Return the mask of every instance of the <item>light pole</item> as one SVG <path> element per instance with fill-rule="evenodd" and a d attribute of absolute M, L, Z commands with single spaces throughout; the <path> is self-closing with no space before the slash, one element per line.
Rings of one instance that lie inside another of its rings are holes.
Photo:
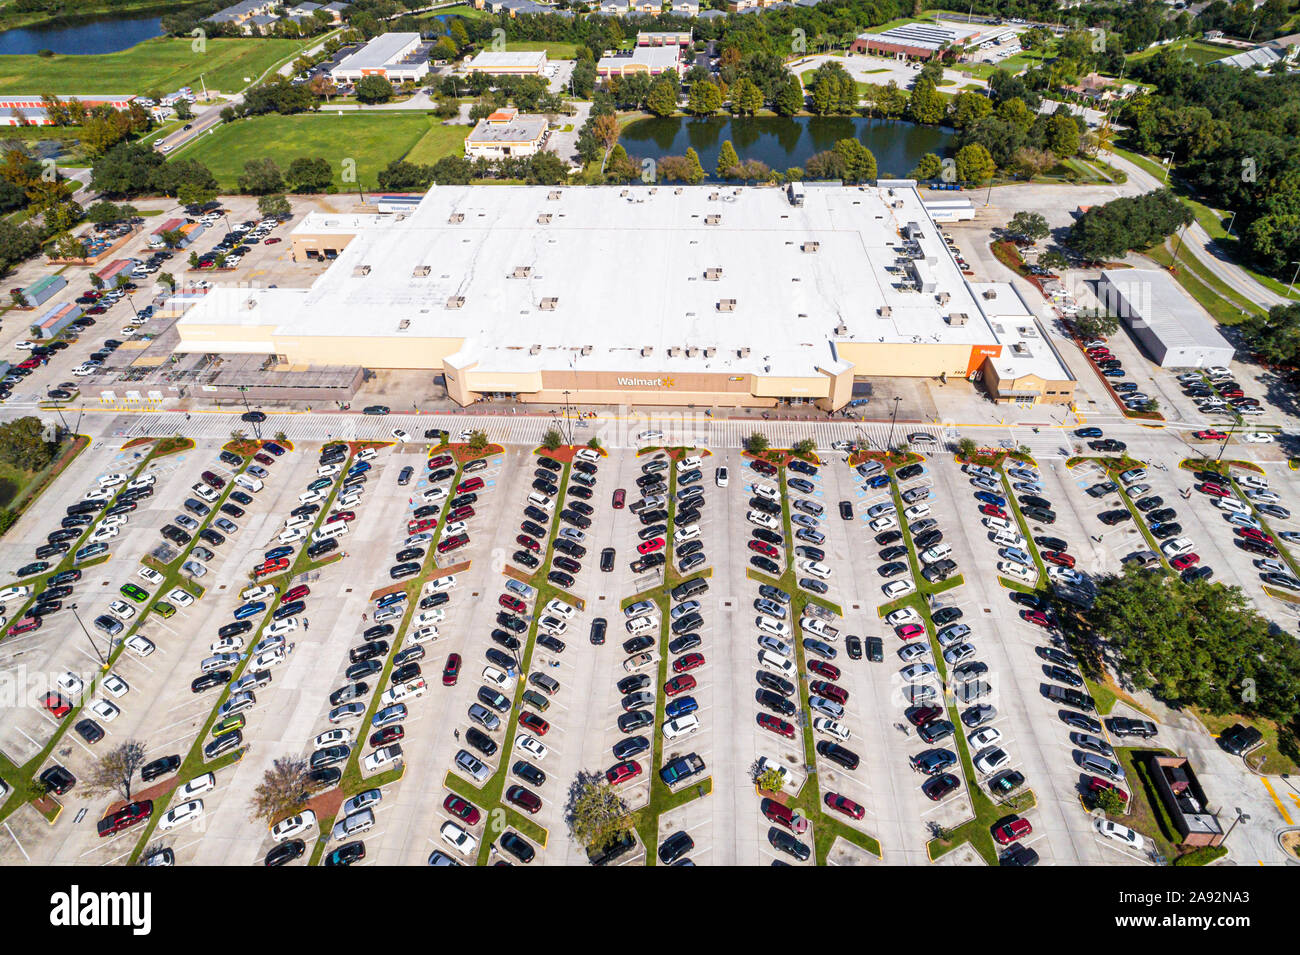
<path fill-rule="evenodd" d="M 1171 269 L 1176 268 L 1177 262 L 1177 253 L 1180 248 L 1183 236 L 1187 227 L 1185 224 L 1179 231 L 1176 239 L 1176 243 L 1172 253 L 1171 262 Z"/>
<path fill-rule="evenodd" d="M 1235 222 L 1235 217 L 1236 213 L 1234 210 L 1231 214 L 1226 230 L 1228 235 L 1231 236 L 1232 232 L 1233 223 Z"/>
<path fill-rule="evenodd" d="M 1247 821 L 1251 818 L 1249 814 L 1243 811 L 1242 807 L 1234 807 L 1236 815 L 1236 817 L 1221 841 L 1220 845 L 1225 842 L 1238 823 Z"/>
<path fill-rule="evenodd" d="M 1300 276 L 1300 261 L 1292 261 L 1287 264 L 1295 264 L 1297 267 L 1292 279 L 1288 286 L 1288 295 L 1293 294 L 1293 289 L 1297 276 Z"/>
<path fill-rule="evenodd" d="M 569 445 L 573 445 L 573 440 L 572 425 L 570 417 L 570 405 L 569 398 L 572 391 L 565 389 L 563 393 L 565 400 L 565 424 L 567 432 Z"/>
<path fill-rule="evenodd" d="M 891 416 L 891 424 L 887 445 L 887 449 L 891 454 L 893 451 L 893 445 L 892 441 L 898 407 L 901 402 L 901 397 L 896 396 L 893 398 L 894 406 Z"/>
<path fill-rule="evenodd" d="M 1172 152 L 1167 156 L 1165 157 L 1164 168 L 1164 176 L 1163 181 L 1167 183 L 1170 168 L 1174 154 Z"/>
<path fill-rule="evenodd" d="M 83 631 L 88 641 L 91 645 L 100 661 L 101 669 L 108 670 L 108 662 L 100 651 L 91 634 L 77 612 L 77 604 L 70 604 L 69 608 Z"/>

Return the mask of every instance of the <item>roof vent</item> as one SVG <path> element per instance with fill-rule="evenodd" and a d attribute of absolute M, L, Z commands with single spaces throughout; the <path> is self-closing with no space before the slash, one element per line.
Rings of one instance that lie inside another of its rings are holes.
<path fill-rule="evenodd" d="M 354 277 L 364 277 L 370 275 L 371 268 L 368 264 L 355 267 L 353 273 Z"/>
<path fill-rule="evenodd" d="M 537 221 L 540 224 L 549 224 L 552 218 L 551 214 L 547 213 L 538 214 Z"/>
<path fill-rule="evenodd" d="M 516 279 L 528 278 L 531 273 L 531 266 L 517 266 L 514 269 L 510 277 Z"/>
<path fill-rule="evenodd" d="M 541 300 L 540 309 L 546 311 L 553 311 L 556 309 L 558 302 L 558 297 L 546 297 Z"/>
<path fill-rule="evenodd" d="M 948 322 L 950 326 L 963 326 L 967 324 L 968 316 L 965 312 L 955 312 L 948 315 Z"/>
<path fill-rule="evenodd" d="M 807 241 L 802 244 L 801 249 L 805 253 L 814 253 L 818 251 L 820 244 L 818 241 Z"/>
<path fill-rule="evenodd" d="M 713 267 L 705 270 L 704 276 L 707 281 L 718 281 L 722 276 L 724 270 L 720 267 Z"/>
<path fill-rule="evenodd" d="M 456 212 L 451 214 L 448 219 L 448 224 L 458 224 L 464 221 L 465 217 L 463 213 Z"/>
<path fill-rule="evenodd" d="M 987 289 L 982 292 L 983 299 L 988 300 L 992 300 L 997 298 L 997 292 L 993 289 Z"/>
<path fill-rule="evenodd" d="M 711 192 L 707 198 L 711 201 L 715 201 L 719 199 L 719 192 Z"/>
<path fill-rule="evenodd" d="M 529 352 L 530 355 L 535 355 L 539 354 L 542 346 L 539 344 L 535 344 L 530 347 Z"/>
<path fill-rule="evenodd" d="M 712 214 L 705 217 L 705 225 L 719 225 L 721 221 L 721 214 Z"/>
<path fill-rule="evenodd" d="M 679 186 L 675 188 L 674 193 L 676 195 L 680 195 L 684 192 L 683 188 Z"/>
<path fill-rule="evenodd" d="M 630 190 L 625 189 L 620 192 L 620 197 L 628 197 L 630 194 Z"/>
<path fill-rule="evenodd" d="M 936 298 L 937 304 L 942 305 L 947 304 L 950 299 L 950 293 L 946 291 L 937 293 Z"/>
<path fill-rule="evenodd" d="M 645 346 L 641 348 L 640 353 L 641 357 L 649 357 L 653 352 L 653 346 Z"/>
<path fill-rule="evenodd" d="M 842 323 L 835 327 L 834 332 L 835 336 L 846 336 L 848 333 L 848 327 Z"/>
<path fill-rule="evenodd" d="M 746 346 L 738 349 L 738 356 L 741 358 L 745 358 L 749 357 L 750 353 L 750 348 Z"/>
<path fill-rule="evenodd" d="M 462 308 L 466 301 L 465 296 L 451 296 L 446 301 L 445 307 L 448 309 L 458 309 Z"/>
<path fill-rule="evenodd" d="M 425 265 L 415 267 L 412 272 L 412 277 L 427 277 L 431 272 L 431 266 Z"/>
<path fill-rule="evenodd" d="M 734 312 L 737 305 L 737 300 L 728 298 L 729 299 L 721 299 L 717 305 L 717 310 L 720 312 Z"/>
<path fill-rule="evenodd" d="M 711 346 L 704 349 L 704 356 L 707 358 L 712 358 L 716 353 L 716 348 Z"/>
<path fill-rule="evenodd" d="M 681 353 L 682 349 L 677 346 L 670 346 L 667 353 L 669 357 L 678 357 Z"/>
<path fill-rule="evenodd" d="M 878 308 L 879 317 L 884 318 L 889 318 L 892 314 L 892 306 L 884 305 Z"/>
<path fill-rule="evenodd" d="M 409 329 L 410 325 L 410 319 L 402 319 L 399 323 L 398 330 L 403 331 Z"/>
<path fill-rule="evenodd" d="M 561 197 L 561 190 L 551 190 L 548 195 L 548 200 L 559 200 Z"/>
<path fill-rule="evenodd" d="M 693 346 L 686 346 L 685 353 L 688 358 L 692 358 L 697 356 L 699 352 L 699 349 Z"/>
<path fill-rule="evenodd" d="M 581 355 L 585 356 L 589 356 L 593 350 L 593 346 L 589 345 L 584 345 L 581 349 Z"/>

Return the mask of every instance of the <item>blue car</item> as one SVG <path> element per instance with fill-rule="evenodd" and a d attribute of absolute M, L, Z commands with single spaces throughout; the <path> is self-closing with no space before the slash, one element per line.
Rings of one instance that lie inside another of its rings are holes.
<path fill-rule="evenodd" d="M 292 546 L 282 545 L 267 551 L 264 555 L 264 560 L 275 560 L 280 558 L 290 556 L 293 552 Z"/>
<path fill-rule="evenodd" d="M 1087 427 L 1074 430 L 1075 436 L 1083 438 L 1098 438 L 1102 437 L 1102 429 L 1095 427 Z"/>
<path fill-rule="evenodd" d="M 1005 507 L 1007 502 L 1005 498 L 992 492 L 984 491 L 975 492 L 975 498 L 984 503 L 999 507 Z"/>
<path fill-rule="evenodd" d="M 365 461 L 361 461 L 356 463 L 349 469 L 348 474 L 349 476 L 354 475 L 363 474 L 371 469 L 370 463 Z"/>
<path fill-rule="evenodd" d="M 865 483 L 866 487 L 873 489 L 883 488 L 889 486 L 891 482 L 891 478 L 886 474 L 881 474 L 868 479 Z"/>
<path fill-rule="evenodd" d="M 1102 375 L 1109 378 L 1121 378 L 1126 376 L 1126 372 L 1124 370 L 1117 368 L 1103 370 Z"/>
<path fill-rule="evenodd" d="M 665 710 L 665 715 L 667 719 L 672 720 L 698 710 L 698 703 L 693 697 L 687 696 L 673 700 L 666 705 Z"/>
<path fill-rule="evenodd" d="M 379 599 L 376 604 L 377 609 L 382 609 L 389 606 L 400 603 L 406 600 L 407 596 L 405 592 L 400 591 L 383 596 Z"/>
<path fill-rule="evenodd" d="M 254 601 L 242 605 L 235 610 L 233 615 L 236 620 L 242 620 L 263 612 L 266 608 L 266 604 L 261 601 Z"/>

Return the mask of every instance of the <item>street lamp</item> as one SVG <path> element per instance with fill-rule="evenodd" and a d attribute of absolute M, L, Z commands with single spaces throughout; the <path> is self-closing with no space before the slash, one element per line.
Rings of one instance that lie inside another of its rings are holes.
<path fill-rule="evenodd" d="M 100 651 L 90 632 L 85 626 L 83 621 L 77 613 L 77 604 L 70 604 L 69 608 L 95 652 L 101 664 L 101 669 L 108 670 L 108 662 Z"/>
<path fill-rule="evenodd" d="M 1169 171 L 1174 154 L 1172 152 L 1165 157 L 1164 166 L 1164 177 L 1163 181 L 1167 184 Z"/>
<path fill-rule="evenodd" d="M 1293 294 L 1293 289 L 1297 276 L 1300 276 L 1300 261 L 1293 260 L 1287 264 L 1296 264 L 1297 268 L 1295 273 L 1293 273 L 1293 277 L 1288 286 L 1288 295 Z"/>
<path fill-rule="evenodd" d="M 901 397 L 896 396 L 893 398 L 894 406 L 891 416 L 891 425 L 887 445 L 888 451 L 892 453 L 893 449 L 893 445 L 892 441 L 898 407 L 901 402 Z"/>
<path fill-rule="evenodd" d="M 1234 210 L 1231 214 L 1226 230 L 1228 235 L 1231 236 L 1233 223 L 1235 222 L 1235 217 L 1236 213 Z"/>

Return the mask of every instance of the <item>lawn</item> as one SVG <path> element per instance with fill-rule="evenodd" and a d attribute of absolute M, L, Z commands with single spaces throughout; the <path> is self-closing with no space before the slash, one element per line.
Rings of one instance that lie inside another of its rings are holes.
<path fill-rule="evenodd" d="M 431 165 L 447 155 L 464 155 L 464 141 L 472 127 L 464 125 L 445 126 L 439 123 L 431 126 L 410 150 L 406 157 L 409 162 Z"/>
<path fill-rule="evenodd" d="M 1156 47 L 1128 56 L 1125 62 L 1132 64 L 1151 57 L 1163 50 L 1181 50 L 1185 54 L 1184 58 L 1200 65 L 1229 56 L 1241 51 L 1232 47 L 1216 45 L 1193 39 Z"/>
<path fill-rule="evenodd" d="M 513 40 L 506 43 L 507 49 L 512 52 L 528 52 L 545 51 L 549 59 L 563 60 L 576 59 L 579 44 L 567 42 L 551 41 L 519 41 Z"/>
<path fill-rule="evenodd" d="M 297 157 L 323 157 L 335 168 L 335 184 L 341 189 L 356 189 L 356 184 L 342 182 L 343 159 L 355 159 L 357 177 L 362 188 L 377 188 L 377 173 L 392 160 L 403 158 L 430 132 L 434 120 L 424 114 L 391 112 L 373 113 L 350 112 L 339 114 L 270 115 L 254 117 L 217 127 L 212 134 L 200 137 L 193 145 L 177 151 L 172 155 L 201 161 L 210 168 L 224 190 L 233 190 L 247 160 L 270 156 L 284 170 Z"/>
<path fill-rule="evenodd" d="M 278 62 L 318 38 L 308 41 L 280 39 L 208 39 L 205 53 L 193 52 L 191 39 L 161 38 L 140 43 L 119 53 L 95 55 L 58 55 L 46 58 L 33 55 L 0 56 L 0 93 L 39 95 L 48 92 L 56 94 L 102 93 L 107 94 L 143 93 L 154 90 L 166 93 L 187 85 L 200 89 L 200 74 L 208 90 L 237 91 L 248 85 L 245 78 L 254 79 Z"/>

